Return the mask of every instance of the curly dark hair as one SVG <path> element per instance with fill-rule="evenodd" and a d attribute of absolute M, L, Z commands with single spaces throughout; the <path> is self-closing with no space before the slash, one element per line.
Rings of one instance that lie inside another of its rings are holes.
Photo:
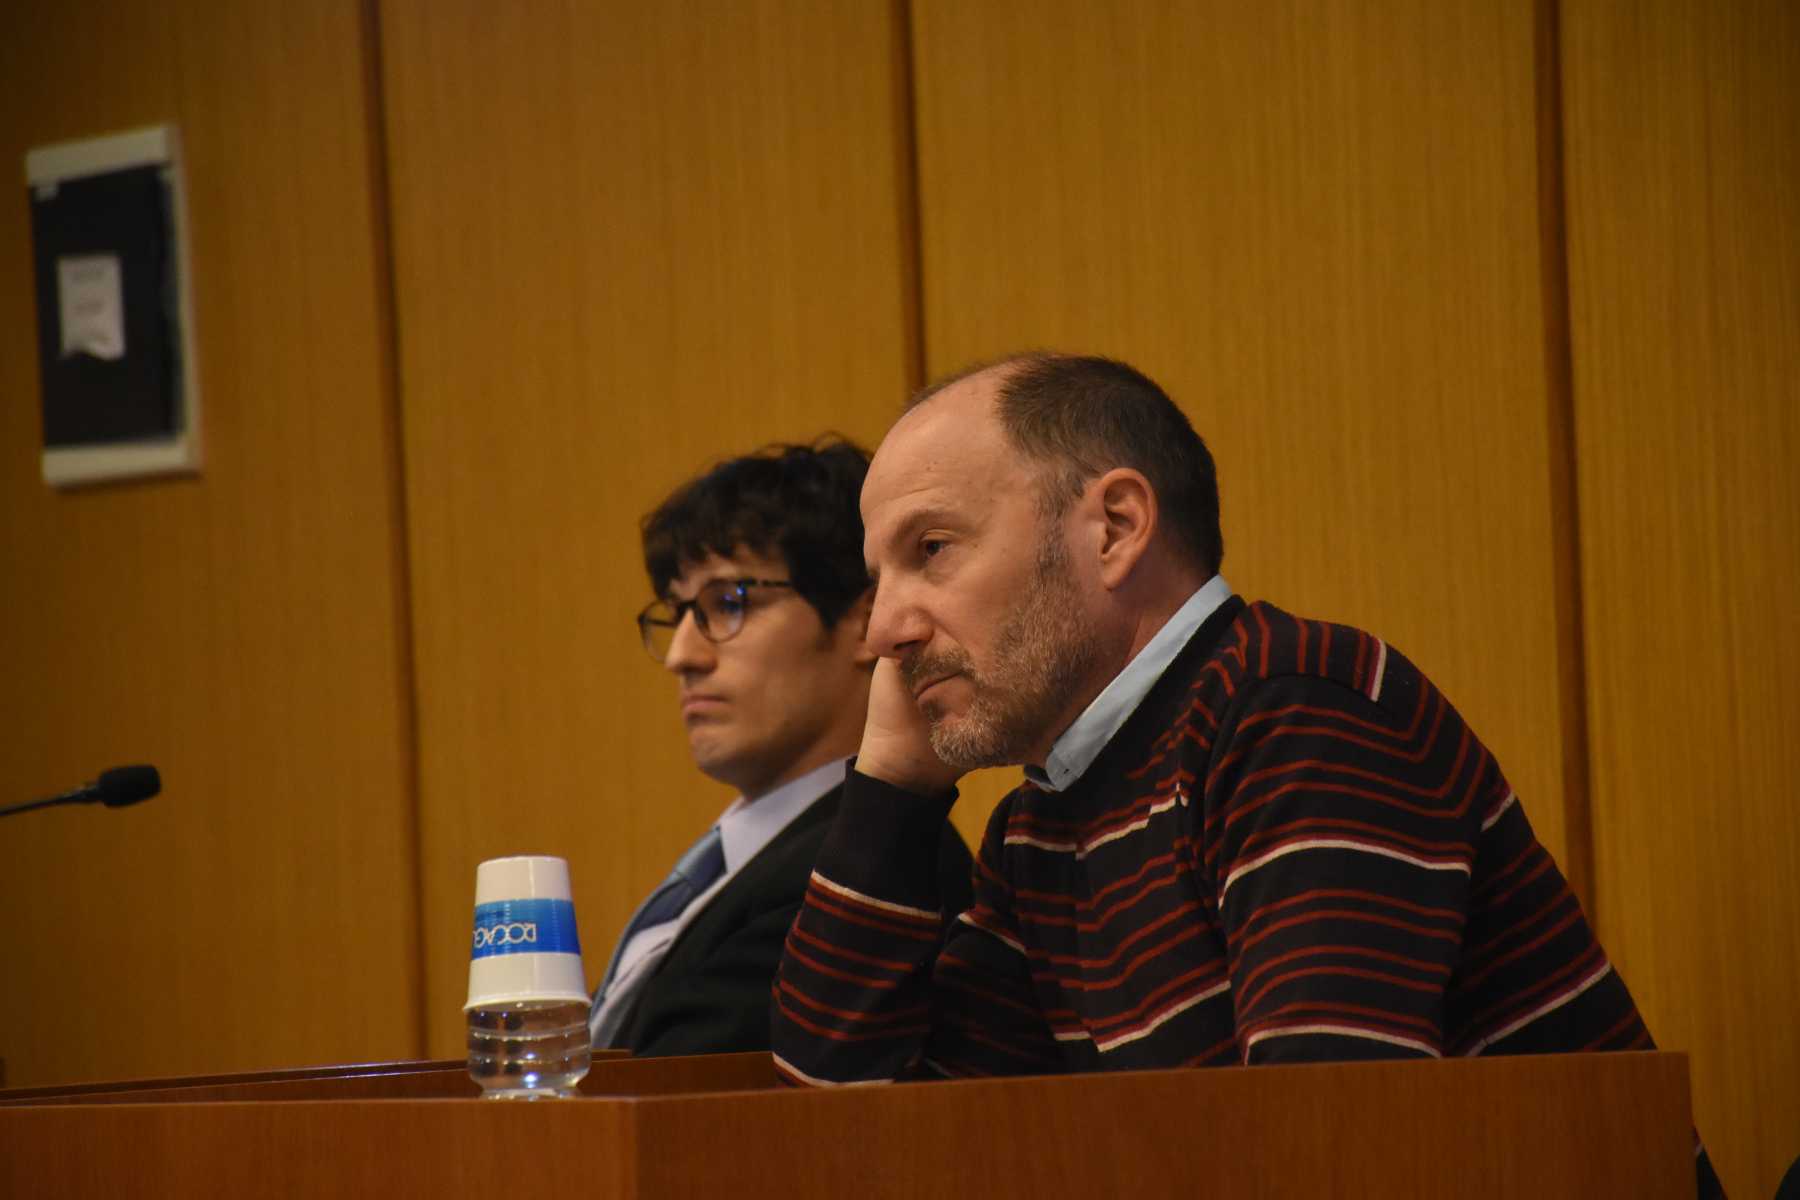
<path fill-rule="evenodd" d="M 814 607 L 827 629 L 832 628 L 871 585 L 865 567 L 859 499 L 870 458 L 869 453 L 841 436 L 827 433 L 809 445 L 773 444 L 749 455 L 724 461 L 676 490 L 640 522 L 645 565 L 656 596 L 666 596 L 672 581 L 686 569 L 714 554 L 727 557 L 740 550 L 783 558 L 796 591 Z"/>

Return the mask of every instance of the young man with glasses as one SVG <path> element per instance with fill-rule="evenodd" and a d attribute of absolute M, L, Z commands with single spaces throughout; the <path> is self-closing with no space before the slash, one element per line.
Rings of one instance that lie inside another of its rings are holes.
<path fill-rule="evenodd" d="M 811 446 L 778 446 L 724 463 L 679 489 L 642 522 L 644 561 L 656 599 L 637 616 L 643 645 L 675 677 L 679 715 L 700 771 L 741 793 L 627 923 L 596 993 L 589 1023 L 595 1047 L 625 1047 L 642 1056 L 767 1049 L 771 984 L 786 935 L 805 893 L 817 849 L 835 817 L 848 761 L 861 739 L 875 657 L 862 646 L 870 604 L 858 500 L 868 463 L 867 453 L 839 439 L 824 439 Z M 970 856 L 953 827 L 944 822 L 936 855 L 948 922 L 960 913 L 970 894 Z"/>

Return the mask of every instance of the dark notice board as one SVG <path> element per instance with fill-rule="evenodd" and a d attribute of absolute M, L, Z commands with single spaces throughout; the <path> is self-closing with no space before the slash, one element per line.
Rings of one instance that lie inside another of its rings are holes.
<path fill-rule="evenodd" d="M 34 189 L 31 203 L 45 448 L 115 444 L 170 437 L 180 433 L 178 307 L 170 188 L 161 166 L 144 166 L 62 181 L 51 189 Z M 115 255 L 120 262 L 125 354 L 109 360 L 82 351 L 64 355 L 58 277 L 58 259 L 96 254 Z"/>

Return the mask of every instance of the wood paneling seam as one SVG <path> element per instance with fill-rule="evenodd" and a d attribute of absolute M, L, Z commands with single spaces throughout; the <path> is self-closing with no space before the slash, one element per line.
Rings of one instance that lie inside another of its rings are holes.
<path fill-rule="evenodd" d="M 1596 929 L 1599 925 L 1594 867 L 1583 599 L 1582 595 L 1572 339 L 1566 229 L 1567 211 L 1563 169 L 1560 0 L 1539 0 L 1535 8 L 1535 79 L 1537 126 L 1539 246 L 1549 453 L 1549 476 L 1559 705 L 1563 738 L 1562 764 L 1565 853 L 1564 872 Z"/>
<path fill-rule="evenodd" d="M 399 318 L 393 236 L 393 212 L 390 182 L 380 0 L 363 0 L 364 70 L 370 138 L 371 225 L 375 246 L 377 308 L 382 324 L 379 341 L 388 433 L 394 461 L 388 496 L 394 531 L 396 685 L 405 795 L 400 808 L 408 817 L 411 854 L 408 863 L 414 932 L 414 1042 L 407 1053 L 423 1058 L 428 1037 L 428 934 L 425 917 L 417 660 L 415 647 L 403 397 L 399 359 Z"/>

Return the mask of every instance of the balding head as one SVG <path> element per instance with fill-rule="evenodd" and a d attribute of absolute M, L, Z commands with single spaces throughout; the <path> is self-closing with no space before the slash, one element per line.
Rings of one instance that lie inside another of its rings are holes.
<path fill-rule="evenodd" d="M 1216 498 L 1211 507 L 1213 538 L 1196 551 L 1185 528 L 1170 529 L 1161 517 L 1162 491 L 1190 510 L 1196 493 L 1214 496 L 1210 460 L 1183 417 L 1155 386 L 1127 367 L 1104 360 L 1041 355 L 1014 358 L 968 370 L 922 393 L 891 429 L 874 458 L 862 494 L 866 556 L 877 585 L 867 631 L 868 647 L 895 661 L 927 722 L 938 758 L 961 769 L 1012 762 L 1040 762 L 1054 739 L 1212 573 L 1217 560 Z M 1198 452 L 1200 484 L 1181 475 Z M 1172 454 L 1159 441 L 1179 443 Z"/>
<path fill-rule="evenodd" d="M 978 364 L 924 388 L 909 401 L 906 414 L 952 405 L 988 405 L 1011 450 L 1035 468 L 1046 513 L 1059 516 L 1093 478 L 1116 466 L 1141 471 L 1155 491 L 1164 527 L 1173 545 L 1204 578 L 1219 571 L 1223 552 L 1216 473 L 1211 455 L 1183 413 L 1157 384 L 1125 363 L 1101 357 L 1032 352 Z"/>

